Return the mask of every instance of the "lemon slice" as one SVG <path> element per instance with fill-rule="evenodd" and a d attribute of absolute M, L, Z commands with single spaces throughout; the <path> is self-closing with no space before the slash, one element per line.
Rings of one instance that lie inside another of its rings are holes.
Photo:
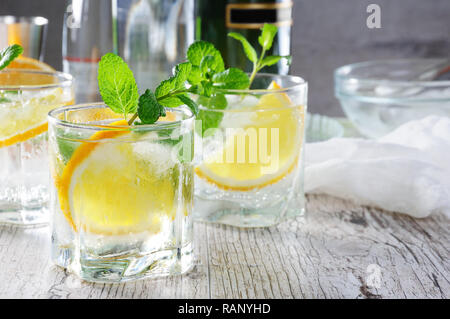
<path fill-rule="evenodd" d="M 257 104 L 250 109 L 251 115 L 251 123 L 247 124 L 241 131 L 226 140 L 223 148 L 214 154 L 210 155 L 196 170 L 197 175 L 220 188 L 229 190 L 244 191 L 265 187 L 278 181 L 288 174 L 296 165 L 299 159 L 303 137 L 304 117 L 304 107 L 300 105 L 295 105 L 286 93 L 274 93 L 262 96 Z M 269 89 L 277 89 L 281 88 L 273 81 Z M 249 137 L 253 133 L 253 144 Z M 261 153 L 267 155 L 265 158 L 261 157 Z M 245 145 L 243 150 L 242 143 L 245 139 Z M 253 153 L 253 160 L 250 158 Z"/>
<path fill-rule="evenodd" d="M 51 110 L 60 106 L 71 104 L 74 101 L 64 101 L 68 99 L 64 97 L 62 88 L 56 88 L 37 93 L 23 92 L 16 92 L 4 93 L 0 102 L 0 148 L 8 146 L 25 141 L 47 131 L 47 113 Z"/>
<path fill-rule="evenodd" d="M 171 162 L 167 157 L 170 153 L 166 146 L 158 144 L 151 144 L 147 142 L 131 142 L 133 133 L 125 131 L 103 131 L 94 134 L 90 139 L 98 142 L 85 142 L 77 148 L 64 169 L 60 178 L 57 182 L 58 195 L 62 211 L 73 228 L 77 231 L 81 229 L 90 233 L 106 235 L 120 235 L 146 232 L 157 233 L 160 229 L 163 221 L 175 218 L 175 184 L 171 176 Z M 127 125 L 125 120 L 112 123 L 115 125 Z M 113 143 L 110 139 L 126 138 L 129 142 L 119 140 Z M 109 139 L 106 143 L 100 141 L 104 139 Z"/>

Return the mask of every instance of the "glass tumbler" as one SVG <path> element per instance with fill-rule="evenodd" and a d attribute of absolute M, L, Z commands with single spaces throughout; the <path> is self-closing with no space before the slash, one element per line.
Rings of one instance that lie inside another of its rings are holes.
<path fill-rule="evenodd" d="M 192 245 L 193 167 L 191 163 L 194 137 L 193 133 L 194 123 L 193 115 L 187 107 L 167 109 L 167 115 L 154 124 L 130 126 L 103 104 L 86 104 L 55 109 L 49 113 L 49 145 L 51 177 L 52 259 L 57 265 L 67 268 L 84 280 L 95 282 L 118 282 L 147 277 L 164 276 L 184 273 L 192 267 Z"/>
<path fill-rule="evenodd" d="M 72 77 L 67 74 L 56 72 L 46 72 L 27 70 L 12 69 L 0 71 L 0 223 L 6 223 L 27 226 L 47 223 L 46 215 L 48 200 L 47 186 L 48 182 L 47 131 L 47 113 L 54 108 L 73 103 Z"/>
<path fill-rule="evenodd" d="M 241 227 L 263 227 L 277 224 L 289 217 L 298 216 L 304 214 L 303 167 L 303 155 L 304 133 L 307 97 L 307 83 L 299 77 L 264 74 L 256 75 L 251 90 L 232 90 L 224 91 L 211 98 L 198 97 L 197 101 L 200 106 L 198 120 L 202 122 L 196 128 L 198 142 L 196 146 L 195 209 L 194 218 L 201 221 L 226 224 Z"/>

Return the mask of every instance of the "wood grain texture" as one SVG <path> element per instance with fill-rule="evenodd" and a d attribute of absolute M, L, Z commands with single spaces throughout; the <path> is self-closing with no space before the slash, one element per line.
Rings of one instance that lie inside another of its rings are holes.
<path fill-rule="evenodd" d="M 227 226 L 197 223 L 195 227 L 195 249 L 197 257 L 196 266 L 188 275 L 114 285 L 102 284 L 91 284 L 79 281 L 76 277 L 51 264 L 49 260 L 49 228 L 29 229 L 0 226 L 0 298 L 450 298 L 450 239 L 449 218 L 441 214 L 420 220 L 371 208 L 356 206 L 346 201 L 324 196 L 308 196 L 307 218 L 289 221 L 278 226 L 264 229 L 239 229 Z M 380 288 L 370 286 L 371 266 L 380 270 Z"/>

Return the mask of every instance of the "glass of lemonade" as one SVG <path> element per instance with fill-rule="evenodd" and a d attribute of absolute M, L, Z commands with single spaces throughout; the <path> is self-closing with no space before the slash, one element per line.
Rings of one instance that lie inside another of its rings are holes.
<path fill-rule="evenodd" d="M 203 137 L 196 147 L 196 156 L 195 181 L 195 209 L 194 218 L 202 221 L 220 223 L 243 227 L 262 227 L 276 224 L 291 216 L 297 216 L 304 213 L 303 171 L 303 150 L 305 121 L 307 98 L 307 83 L 300 77 L 258 74 L 250 90 L 229 90 L 223 92 L 226 102 L 216 97 L 209 99 L 199 98 L 200 110 L 198 119 L 202 121 L 202 130 L 197 127 L 196 132 L 202 132 Z"/>
<path fill-rule="evenodd" d="M 57 72 L 48 72 L 28 70 L 11 69 L 0 71 L 0 222 L 25 226 L 43 224 L 47 222 L 47 208 L 48 196 L 47 187 L 48 181 L 47 138 L 47 113 L 52 109 L 65 105 L 73 104 L 72 76 Z"/>
<path fill-rule="evenodd" d="M 167 115 L 154 124 L 128 126 L 126 121 L 103 104 L 86 104 L 59 108 L 49 113 L 49 139 L 50 169 L 52 178 L 50 206 L 52 218 L 52 259 L 57 265 L 67 268 L 84 280 L 96 282 L 118 282 L 147 277 L 181 274 L 190 269 L 193 261 L 192 248 L 192 219 L 194 170 L 192 163 L 194 136 L 194 117 L 188 107 L 166 108 Z"/>

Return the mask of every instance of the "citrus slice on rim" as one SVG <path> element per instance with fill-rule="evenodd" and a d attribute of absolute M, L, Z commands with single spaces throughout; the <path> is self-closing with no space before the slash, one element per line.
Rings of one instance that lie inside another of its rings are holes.
<path fill-rule="evenodd" d="M 56 70 L 55 69 L 51 67 L 51 66 L 41 61 L 31 58 L 22 56 L 14 60 L 8 65 L 7 69 L 27 69 L 44 71 L 49 72 L 53 72 Z"/>
<path fill-rule="evenodd" d="M 249 110 L 251 116 L 250 123 L 225 140 L 224 147 L 217 152 L 209 155 L 203 163 L 196 168 L 197 175 L 220 188 L 228 190 L 245 191 L 264 187 L 279 181 L 295 167 L 299 159 L 303 137 L 304 107 L 295 105 L 286 93 L 270 93 L 262 96 L 256 105 Z M 281 89 L 277 83 L 272 82 L 268 89 Z"/>
<path fill-rule="evenodd" d="M 145 232 L 157 233 L 162 226 L 163 220 L 173 219 L 175 215 L 175 184 L 171 176 L 171 169 L 174 164 L 168 157 L 172 154 L 167 146 L 155 143 L 141 142 L 134 140 L 133 133 L 127 130 L 122 130 L 101 131 L 94 134 L 77 148 L 64 168 L 60 177 L 55 177 L 59 201 L 63 213 L 75 231 L 83 231 L 95 234 L 108 235 L 114 235 L 135 234 Z M 127 121 L 121 120 L 111 124 L 117 126 L 127 126 Z"/>

